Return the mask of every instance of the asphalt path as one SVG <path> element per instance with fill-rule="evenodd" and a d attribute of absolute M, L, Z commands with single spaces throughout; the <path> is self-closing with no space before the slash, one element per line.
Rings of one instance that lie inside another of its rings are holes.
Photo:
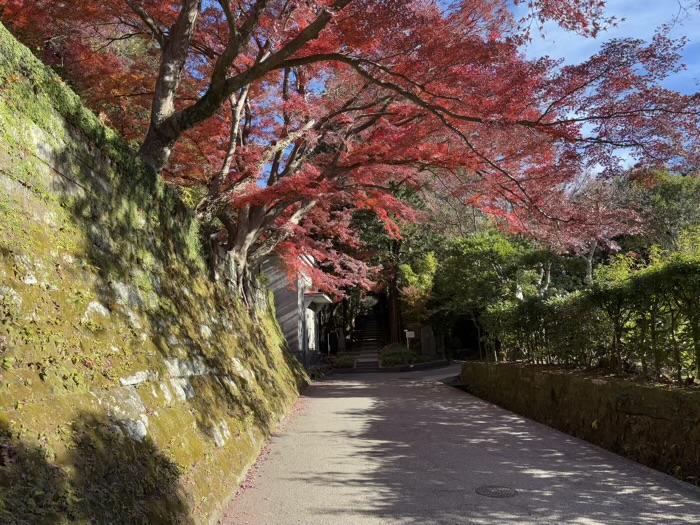
<path fill-rule="evenodd" d="M 605 524 L 700 524 L 700 489 L 490 404 L 438 381 L 458 372 L 454 367 L 437 371 L 402 374 L 370 374 L 337 376 L 311 385 L 299 403 L 298 408 L 261 457 L 251 477 L 219 522 L 223 525 L 400 525 Z"/>

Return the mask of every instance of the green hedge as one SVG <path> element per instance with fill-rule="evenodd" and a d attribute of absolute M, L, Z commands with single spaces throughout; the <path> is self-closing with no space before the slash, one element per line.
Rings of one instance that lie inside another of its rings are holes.
<path fill-rule="evenodd" d="M 398 366 L 403 365 L 407 365 L 432 361 L 433 358 L 419 354 L 403 345 L 399 344 L 392 344 L 383 348 L 381 352 L 381 357 L 382 367 Z"/>
<path fill-rule="evenodd" d="M 335 360 L 333 365 L 337 368 L 354 368 L 356 359 L 356 357 L 348 355 L 339 355 Z"/>
<path fill-rule="evenodd" d="M 682 250 L 671 253 L 656 252 L 648 263 L 642 265 L 632 257 L 622 255 L 600 269 L 594 285 L 587 290 L 546 299 L 530 298 L 524 301 L 501 302 L 487 309 L 483 317 L 491 348 L 498 348 L 507 359 L 523 359 L 534 363 L 561 364 L 585 368 L 600 366 L 620 372 L 631 372 L 655 378 L 666 375 L 679 382 L 690 377 L 700 377 L 700 259 L 698 235 L 687 236 Z"/>

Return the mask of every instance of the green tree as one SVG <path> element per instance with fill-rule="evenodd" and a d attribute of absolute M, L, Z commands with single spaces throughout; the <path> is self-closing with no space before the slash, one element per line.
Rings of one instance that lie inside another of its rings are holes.
<path fill-rule="evenodd" d="M 666 250 L 675 250 L 679 248 L 680 238 L 684 231 L 694 227 L 700 226 L 700 178 L 696 176 L 683 176 L 671 174 L 667 172 L 646 173 L 634 174 L 630 177 L 638 195 L 637 199 L 646 225 L 644 234 L 635 236 L 633 241 L 625 243 L 626 247 L 648 253 L 651 246 L 657 245 Z"/>

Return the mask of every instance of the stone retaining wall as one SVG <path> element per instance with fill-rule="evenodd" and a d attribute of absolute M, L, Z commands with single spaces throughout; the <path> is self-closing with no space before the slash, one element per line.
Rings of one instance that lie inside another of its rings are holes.
<path fill-rule="evenodd" d="M 81 104 L 80 98 L 0 25 L 0 524 L 57 523 L 214 524 L 274 428 L 295 402 L 306 375 L 288 352 L 269 304 L 253 311 L 210 280 L 197 220 L 178 195 L 141 165 L 133 149 Z"/>
<path fill-rule="evenodd" d="M 586 377 L 577 372 L 548 370 L 536 367 L 505 364 L 466 362 L 462 368 L 462 378 L 469 391 L 482 398 L 539 422 L 543 423 L 649 466 L 693 483 L 700 482 L 700 392 L 634 383 L 614 378 Z"/>

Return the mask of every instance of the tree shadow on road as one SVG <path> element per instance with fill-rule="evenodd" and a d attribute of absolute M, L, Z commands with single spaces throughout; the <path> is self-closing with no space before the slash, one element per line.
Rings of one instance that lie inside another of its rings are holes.
<path fill-rule="evenodd" d="M 364 495 L 360 503 L 334 509 L 308 509 L 316 522 L 349 523 L 357 516 L 404 524 L 476 524 L 485 525 L 530 523 L 643 524 L 700 524 L 700 492 L 694 487 L 507 411 L 440 383 L 402 379 L 378 379 L 335 379 L 315 385 L 306 393 L 307 397 L 322 399 L 362 397 L 372 398 L 371 408 L 343 411 L 340 415 L 354 420 L 362 430 L 358 432 L 328 431 L 329 443 L 348 443 L 352 450 L 340 449 L 333 456 L 327 472 L 302 478 L 309 491 L 353 490 Z M 492 498 L 476 494 L 476 489 L 485 486 L 501 486 L 515 489 L 518 495 L 508 498 Z M 368 458 L 368 467 L 360 470 L 343 468 L 349 456 Z"/>

